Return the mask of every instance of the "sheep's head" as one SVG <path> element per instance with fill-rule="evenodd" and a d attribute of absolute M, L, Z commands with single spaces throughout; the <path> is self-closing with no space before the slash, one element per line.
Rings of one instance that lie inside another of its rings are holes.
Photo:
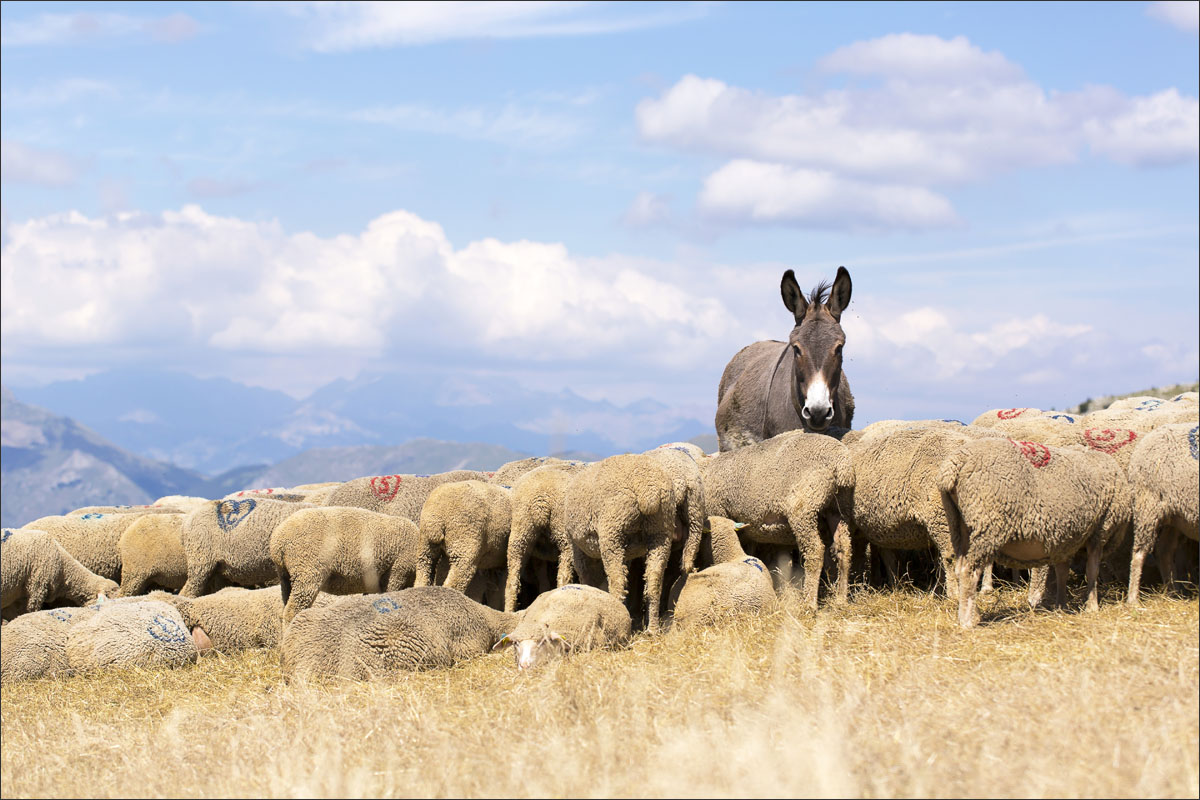
<path fill-rule="evenodd" d="M 493 650 L 501 649 L 506 646 L 512 646 L 517 669 L 524 671 L 561 657 L 569 653 L 571 648 L 568 642 L 555 631 L 544 628 L 540 636 L 517 640 L 513 638 L 513 634 L 507 634 L 494 646 Z"/>

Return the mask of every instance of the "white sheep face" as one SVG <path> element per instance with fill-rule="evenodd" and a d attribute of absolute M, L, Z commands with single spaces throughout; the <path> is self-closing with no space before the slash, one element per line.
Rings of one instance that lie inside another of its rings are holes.
<path fill-rule="evenodd" d="M 557 633 L 551 632 L 539 639 L 528 639 L 516 642 L 513 648 L 515 661 L 519 670 L 528 670 L 555 659 L 560 658 L 568 652 L 568 645 Z"/>

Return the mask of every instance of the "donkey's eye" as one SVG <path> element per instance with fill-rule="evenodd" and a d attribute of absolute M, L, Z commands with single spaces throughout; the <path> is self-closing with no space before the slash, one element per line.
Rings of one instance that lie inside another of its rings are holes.
<path fill-rule="evenodd" d="M 793 343 L 792 348 L 795 357 L 799 358 L 803 356 L 801 349 L 798 345 L 794 344 Z"/>

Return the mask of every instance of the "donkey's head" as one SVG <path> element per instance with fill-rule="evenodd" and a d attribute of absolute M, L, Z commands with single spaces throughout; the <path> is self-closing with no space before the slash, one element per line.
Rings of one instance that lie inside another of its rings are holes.
<path fill-rule="evenodd" d="M 792 270 L 787 270 L 782 276 L 781 291 L 784 304 L 794 315 L 795 325 L 789 337 L 789 346 L 793 360 L 795 381 L 792 400 L 807 431 L 822 432 L 827 429 L 835 413 L 834 403 L 842 378 L 842 352 L 845 336 L 839 320 L 850 300 L 852 287 L 850 275 L 844 267 L 839 267 L 834 283 L 822 282 L 806 297 L 799 287 Z"/>

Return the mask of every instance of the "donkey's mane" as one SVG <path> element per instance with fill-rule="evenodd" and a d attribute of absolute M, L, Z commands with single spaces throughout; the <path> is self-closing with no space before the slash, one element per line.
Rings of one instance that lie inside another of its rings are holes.
<path fill-rule="evenodd" d="M 812 290 L 809 296 L 808 301 L 809 305 L 815 305 L 824 303 L 828 298 L 832 283 L 826 280 L 821 280 Z"/>

